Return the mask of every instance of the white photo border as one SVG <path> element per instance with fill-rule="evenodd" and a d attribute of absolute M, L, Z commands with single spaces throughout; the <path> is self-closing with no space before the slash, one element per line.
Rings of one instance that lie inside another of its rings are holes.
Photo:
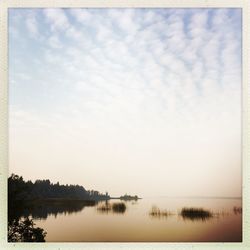
<path fill-rule="evenodd" d="M 250 151 L 249 138 L 250 140 L 249 97 L 249 84 L 250 68 L 248 55 L 250 42 L 249 35 L 249 27 L 250 21 L 249 17 L 250 11 L 250 4 L 248 0 L 104 0 L 7 0 L 1 0 L 0 3 L 0 249 L 44 249 L 48 250 L 57 249 L 90 249 L 94 250 L 101 249 L 201 249 L 205 250 L 218 249 L 250 249 Z M 73 243 L 7 243 L 7 189 L 8 167 L 8 9 L 13 8 L 48 8 L 53 8 L 116 8 L 141 8 L 139 7 L 148 8 L 242 8 L 242 176 L 243 228 L 243 238 L 242 242 L 236 243 L 194 243 L 145 243 Z"/>

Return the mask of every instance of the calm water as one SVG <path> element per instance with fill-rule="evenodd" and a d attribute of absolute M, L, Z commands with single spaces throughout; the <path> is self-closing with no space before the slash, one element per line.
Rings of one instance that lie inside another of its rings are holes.
<path fill-rule="evenodd" d="M 37 226 L 42 227 L 47 233 L 46 242 L 93 242 L 97 241 L 124 242 L 138 242 L 143 241 L 160 242 L 219 242 L 242 241 L 242 213 L 233 210 L 234 207 L 242 207 L 241 199 L 200 199 L 164 198 L 146 198 L 136 201 L 126 201 L 126 211 L 122 213 L 117 213 L 111 210 L 105 211 L 96 209 L 101 206 L 105 206 L 105 202 L 99 203 L 95 206 L 89 206 L 85 207 L 81 206 L 75 207 L 72 205 L 68 208 L 59 208 L 51 206 L 42 207 L 38 207 L 31 213 Z M 200 207 L 210 210 L 215 214 L 212 218 L 203 219 L 199 218 L 183 218 L 180 214 L 182 207 Z M 167 216 L 152 216 L 148 213 L 152 210 L 152 206 L 156 206 L 160 209 L 167 210 L 171 213 Z M 118 200 L 111 200 L 110 204 L 121 201 Z"/>

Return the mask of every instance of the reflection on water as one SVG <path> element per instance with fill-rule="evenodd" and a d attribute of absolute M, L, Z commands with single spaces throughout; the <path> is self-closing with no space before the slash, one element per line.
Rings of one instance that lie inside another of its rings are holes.
<path fill-rule="evenodd" d="M 206 241 L 217 242 L 238 242 L 242 240 L 242 218 L 241 199 L 201 199 L 146 198 L 136 201 L 125 201 L 113 200 L 90 204 L 86 204 L 78 202 L 70 202 L 62 204 L 50 202 L 27 207 L 18 213 L 24 216 L 31 216 L 34 220 L 37 226 L 44 229 L 47 233 L 46 238 L 46 242 L 94 242 L 98 241 L 131 242 L 202 242 Z"/>
<path fill-rule="evenodd" d="M 53 215 L 56 218 L 58 214 L 68 215 L 82 211 L 84 207 L 95 206 L 97 202 L 93 201 L 82 201 L 78 200 L 70 201 L 50 201 L 46 200 L 48 201 L 40 201 L 26 202 L 22 204 L 19 208 L 10 209 L 9 212 L 9 220 L 12 218 L 29 217 L 30 215 L 33 219 L 46 220 L 49 216 Z"/>

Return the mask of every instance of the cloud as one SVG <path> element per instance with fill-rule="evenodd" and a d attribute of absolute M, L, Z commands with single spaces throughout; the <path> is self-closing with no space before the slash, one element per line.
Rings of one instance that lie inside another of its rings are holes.
<path fill-rule="evenodd" d="M 39 33 L 38 30 L 38 25 L 35 15 L 30 15 L 26 20 L 26 26 L 32 38 L 33 37 L 37 37 Z"/>
<path fill-rule="evenodd" d="M 54 49 L 59 49 L 63 47 L 63 45 L 61 41 L 59 40 L 58 36 L 54 35 L 52 36 L 48 39 L 48 42 L 51 48 Z"/>
<path fill-rule="evenodd" d="M 92 16 L 88 10 L 84 9 L 77 9 L 71 8 L 69 12 L 70 12 L 70 14 L 76 18 L 76 20 L 82 24 L 84 24 L 90 21 L 90 20 Z"/>
<path fill-rule="evenodd" d="M 47 8 L 43 10 L 43 14 L 44 13 L 46 19 L 50 24 L 51 31 L 57 31 L 57 30 L 61 31 L 67 29 L 69 26 L 70 25 L 67 17 L 63 9 L 56 9 L 58 8 L 51 9 Z"/>
<path fill-rule="evenodd" d="M 211 22 L 212 22 L 212 26 L 216 28 L 219 27 L 220 29 L 223 25 L 223 27 L 227 26 L 227 24 L 228 24 L 230 20 L 229 15 L 229 10 L 227 9 L 220 8 L 215 11 L 217 12 L 215 12 Z"/>
<path fill-rule="evenodd" d="M 189 17 L 184 10 L 160 10 L 112 9 L 105 10 L 71 9 L 67 12 L 61 9 L 47 9 L 43 12 L 50 24 L 51 34 L 47 42 L 52 49 L 66 48 L 58 53 L 52 50 L 46 50 L 45 58 L 48 63 L 59 66 L 65 74 L 65 81 L 72 84 L 79 82 L 86 82 L 84 86 L 94 84 L 99 87 L 91 91 L 110 93 L 120 93 L 129 89 L 141 89 L 146 98 L 148 92 L 156 93 L 157 97 L 164 96 L 156 101 L 161 108 L 170 105 L 168 99 L 171 100 L 173 94 L 177 99 L 177 103 L 184 103 L 175 109 L 185 109 L 185 105 L 193 98 L 199 99 L 199 95 L 206 96 L 218 91 L 219 82 L 231 81 L 230 77 L 238 81 L 240 63 L 237 51 L 240 47 L 233 30 L 225 34 L 221 25 L 233 20 L 228 11 L 214 10 L 211 15 L 211 10 L 190 10 Z M 63 30 L 67 39 L 67 44 L 57 32 Z M 78 22 L 69 24 L 68 13 Z M 79 92 L 79 84 L 75 84 L 75 89 Z M 167 89 L 172 90 L 165 93 Z M 77 92 L 72 94 L 78 95 Z"/>
<path fill-rule="evenodd" d="M 82 148 L 88 153 L 85 160 L 80 153 L 75 163 L 80 170 L 83 161 L 98 170 L 98 157 L 88 157 L 97 154 L 103 159 L 102 164 L 115 167 L 118 163 L 114 158 L 121 159 L 120 164 L 132 170 L 132 166 L 136 169 L 151 171 L 150 165 L 156 165 L 162 172 L 164 168 L 171 169 L 171 173 L 185 170 L 186 163 L 175 152 L 182 152 L 183 158 L 187 161 L 191 172 L 199 169 L 199 177 L 203 174 L 203 166 L 210 181 L 214 178 L 214 174 L 209 175 L 209 169 L 225 172 L 227 163 L 221 164 L 225 157 L 219 158 L 226 150 L 234 155 L 238 154 L 240 137 L 241 44 L 240 17 L 239 10 L 205 9 L 59 9 L 46 9 L 42 12 L 43 18 L 34 34 L 47 36 L 48 40 L 30 43 L 25 33 L 23 37 L 24 43 L 33 50 L 24 59 L 17 50 L 9 61 L 14 65 L 15 60 L 20 60 L 19 71 L 32 76 L 26 78 L 18 73 L 10 79 L 15 82 L 25 79 L 25 87 L 30 90 L 29 107 L 21 89 L 22 83 L 12 89 L 11 98 L 28 114 L 16 116 L 13 112 L 19 108 L 13 108 L 12 124 L 18 124 L 18 120 L 43 130 L 43 135 L 48 132 L 51 141 L 54 133 L 61 136 L 62 146 L 64 140 L 73 144 L 71 151 L 80 152 Z M 35 68 L 31 68 L 35 51 L 40 59 L 40 65 L 46 73 L 42 75 L 43 85 L 39 81 L 40 77 Z M 21 28 L 13 21 L 11 27 L 21 34 Z M 14 34 L 10 33 L 10 41 L 14 41 Z M 145 153 L 147 160 L 142 160 Z"/>
<path fill-rule="evenodd" d="M 128 9 L 124 11 L 119 15 L 119 18 L 115 18 L 114 22 L 115 21 L 117 22 L 120 29 L 127 34 L 129 33 L 132 34 L 137 32 L 138 27 L 137 22 L 134 22 L 136 18 L 135 12 L 137 12 L 133 9 Z"/>

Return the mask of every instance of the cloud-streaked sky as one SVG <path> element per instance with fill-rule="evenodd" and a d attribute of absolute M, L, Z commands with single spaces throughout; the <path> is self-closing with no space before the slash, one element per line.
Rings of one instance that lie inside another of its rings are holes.
<path fill-rule="evenodd" d="M 162 195 L 176 195 L 241 196 L 241 9 L 9 9 L 9 114 L 10 134 L 9 171 L 22 175 L 26 179 L 49 179 L 53 182 L 83 185 L 87 189 L 94 189 L 116 195 L 127 193 L 143 196 Z"/>

